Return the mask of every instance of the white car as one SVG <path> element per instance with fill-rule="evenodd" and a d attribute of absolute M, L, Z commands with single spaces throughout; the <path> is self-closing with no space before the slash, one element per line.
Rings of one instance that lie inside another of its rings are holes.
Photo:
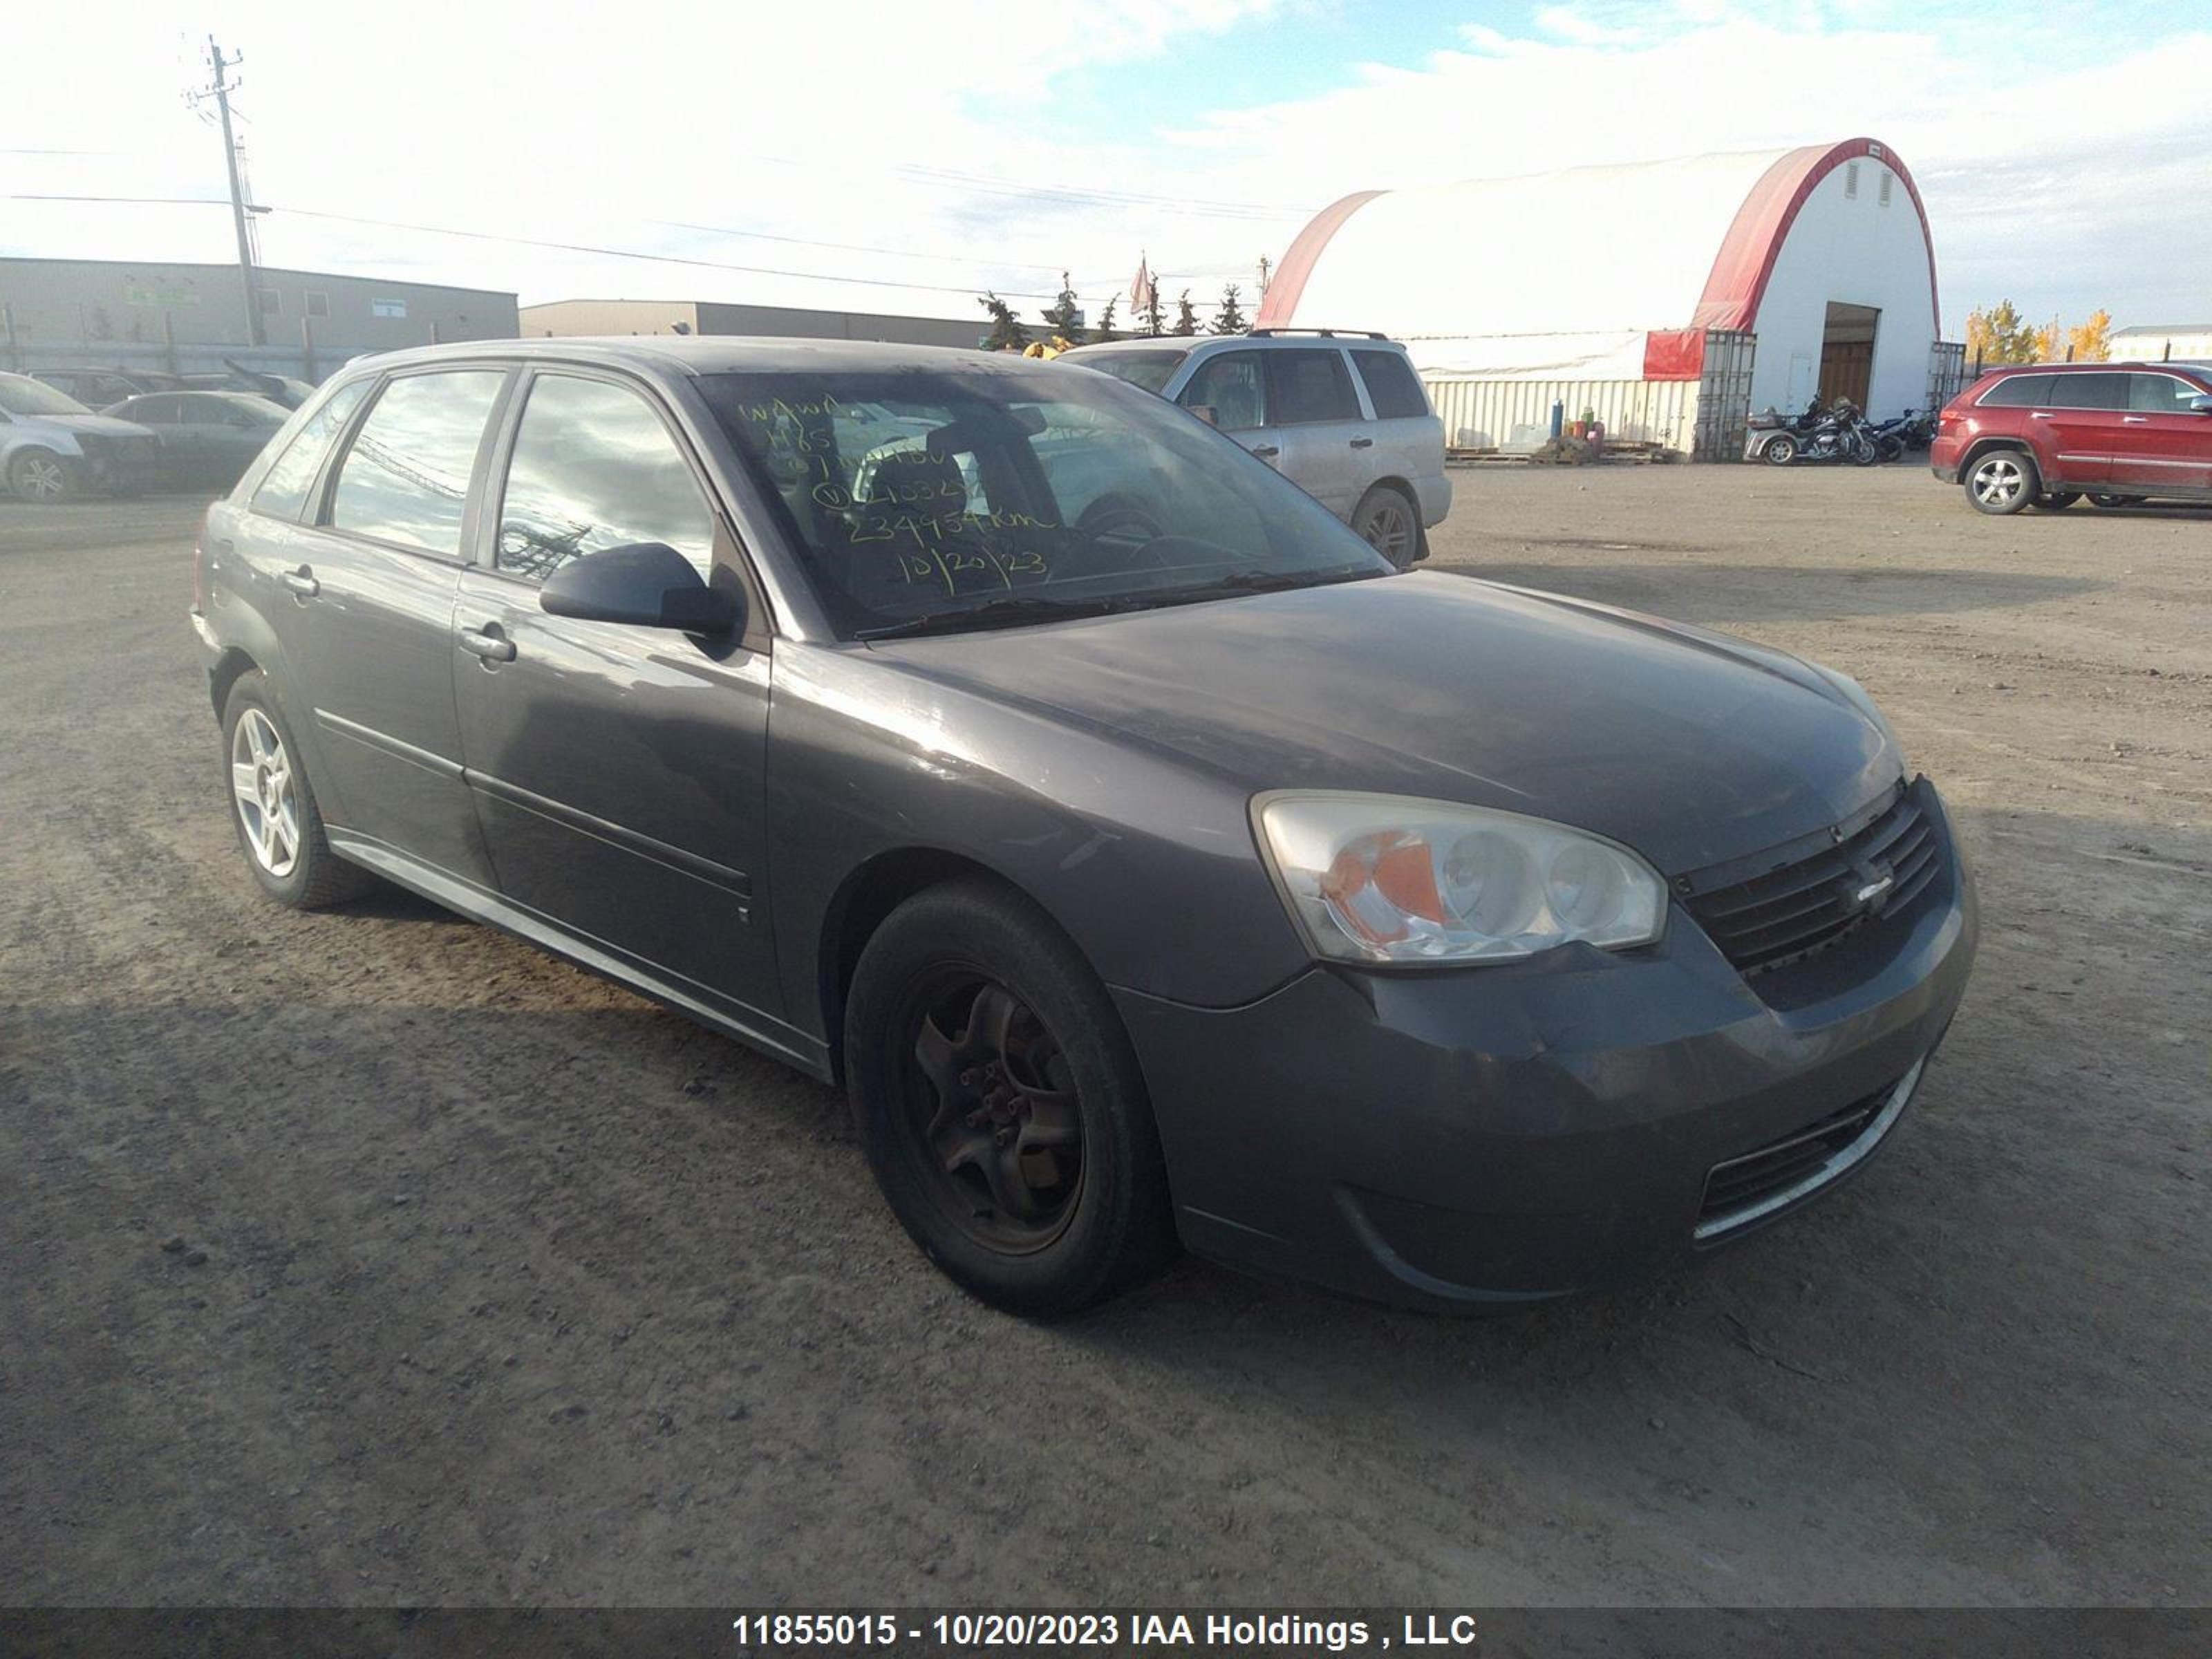
<path fill-rule="evenodd" d="M 1398 566 L 1408 566 L 1427 556 L 1426 529 L 1443 521 L 1451 505 L 1452 485 L 1444 470 L 1443 429 L 1402 346 L 1377 334 L 1339 331 L 1256 330 L 1246 336 L 1139 337 L 1086 346 L 1064 355 L 1064 360 L 1110 374 L 1180 404 L 1209 422 L 1305 489 Z"/>
<path fill-rule="evenodd" d="M 26 375 L 0 373 L 0 477 L 15 496 L 38 502 L 54 502 L 94 490 L 127 494 L 143 487 L 155 470 L 159 458 L 158 440 L 146 426 L 94 413 L 66 394 Z"/>

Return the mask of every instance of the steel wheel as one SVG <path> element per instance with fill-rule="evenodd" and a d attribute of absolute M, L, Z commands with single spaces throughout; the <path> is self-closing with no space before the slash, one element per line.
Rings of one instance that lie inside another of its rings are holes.
<path fill-rule="evenodd" d="M 1364 540 L 1395 565 L 1403 568 L 1413 562 L 1417 547 L 1418 528 L 1411 505 L 1394 489 L 1379 489 L 1361 505 L 1353 526 Z"/>
<path fill-rule="evenodd" d="M 21 498 L 41 503 L 62 501 L 71 494 L 69 470 L 61 458 L 42 451 L 32 451 L 18 456 L 9 470 L 9 477 L 12 490 Z"/>
<path fill-rule="evenodd" d="M 1770 465 L 1786 465 L 1795 460 L 1798 448 L 1796 440 L 1786 434 L 1779 434 L 1770 440 L 1761 452 L 1760 458 Z"/>
<path fill-rule="evenodd" d="M 1998 451 L 1984 457 L 1973 466 L 1966 485 L 1974 505 L 1984 513 L 2009 514 L 2027 505 L 2037 493 L 2032 469 L 2021 456 L 2008 451 Z"/>
<path fill-rule="evenodd" d="M 1019 1255 L 1041 1249 L 1061 1235 L 1075 1211 L 1084 1182 L 1084 1132 L 1070 1067 L 1057 1040 L 1027 1004 L 995 981 L 976 971 L 948 969 L 929 976 L 907 1000 L 901 1049 L 908 1057 L 898 1114 L 908 1154 L 938 1206 L 962 1232 L 992 1251 Z"/>
<path fill-rule="evenodd" d="M 280 879 L 290 874 L 299 857 L 301 843 L 300 812 L 292 760 L 274 724 L 259 708 L 247 708 L 236 722 L 231 746 L 231 777 L 235 804 L 250 851 L 265 872 Z"/>

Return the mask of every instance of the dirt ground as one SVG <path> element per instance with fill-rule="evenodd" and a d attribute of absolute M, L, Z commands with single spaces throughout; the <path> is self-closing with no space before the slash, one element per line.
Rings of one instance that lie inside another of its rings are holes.
<path fill-rule="evenodd" d="M 1792 1223 L 1656 1287 L 1487 1323 L 1395 1316 L 1189 1265 L 1082 1323 L 1040 1328 L 984 1311 L 919 1260 L 879 1203 L 832 1093 L 517 943 L 398 896 L 302 917 L 258 899 L 228 827 L 215 732 L 185 629 L 191 501 L 39 509 L 0 500 L 0 1602 L 581 1603 L 2201 1603 L 2212 1600 L 2212 1163 L 2207 1162 L 2212 933 L 2212 514 L 2093 511 L 1984 520 L 1912 465 L 1868 472 L 1673 467 L 1462 472 L 1439 565 L 1693 619 L 1823 659 L 1864 679 L 1954 806 L 1983 887 L 1987 935 L 1970 998 L 1911 1118 L 1867 1176 Z"/>

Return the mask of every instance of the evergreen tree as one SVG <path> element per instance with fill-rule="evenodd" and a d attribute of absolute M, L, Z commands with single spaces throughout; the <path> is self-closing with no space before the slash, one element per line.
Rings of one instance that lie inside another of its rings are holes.
<path fill-rule="evenodd" d="M 1138 314 L 1142 320 L 1144 335 L 1157 338 L 1166 331 L 1156 283 L 1151 286 L 1146 304 L 1139 309 Z"/>
<path fill-rule="evenodd" d="M 1170 332 L 1176 337 L 1188 337 L 1197 334 L 1197 318 L 1187 289 L 1179 295 L 1177 319 Z"/>
<path fill-rule="evenodd" d="M 1117 337 L 1115 328 L 1115 314 L 1118 301 L 1118 295 L 1109 298 L 1091 330 L 1091 343 L 1110 341 Z"/>
<path fill-rule="evenodd" d="M 1030 343 L 1030 336 L 1011 307 L 994 292 L 988 292 L 977 301 L 990 315 L 991 331 L 985 343 L 986 349 L 995 351 L 1009 350 L 1019 352 Z"/>
<path fill-rule="evenodd" d="M 1217 336 L 1241 335 L 1249 332 L 1250 325 L 1240 308 L 1240 290 L 1238 285 L 1232 283 L 1224 286 L 1219 309 L 1209 326 L 1209 332 Z"/>
<path fill-rule="evenodd" d="M 1052 333 L 1073 345 L 1085 343 L 1080 308 L 1067 275 L 1064 270 L 1061 289 L 1055 304 L 1040 313 L 1043 320 L 1051 326 Z"/>

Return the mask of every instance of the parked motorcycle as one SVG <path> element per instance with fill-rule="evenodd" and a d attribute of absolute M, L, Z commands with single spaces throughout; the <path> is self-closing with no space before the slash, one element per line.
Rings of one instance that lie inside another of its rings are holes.
<path fill-rule="evenodd" d="M 1929 416 L 1909 408 L 1900 416 L 1874 428 L 1873 434 L 1881 459 L 1886 462 L 1899 459 L 1910 449 L 1927 449 L 1934 436 L 1934 422 Z"/>
<path fill-rule="evenodd" d="M 1746 458 L 1778 465 L 1847 461 L 1862 465 L 1873 465 L 1880 457 L 1879 447 L 1863 416 L 1847 400 L 1839 400 L 1834 406 L 1821 411 L 1816 403 L 1802 416 L 1783 422 L 1769 426 L 1754 420 L 1747 437 Z"/>

